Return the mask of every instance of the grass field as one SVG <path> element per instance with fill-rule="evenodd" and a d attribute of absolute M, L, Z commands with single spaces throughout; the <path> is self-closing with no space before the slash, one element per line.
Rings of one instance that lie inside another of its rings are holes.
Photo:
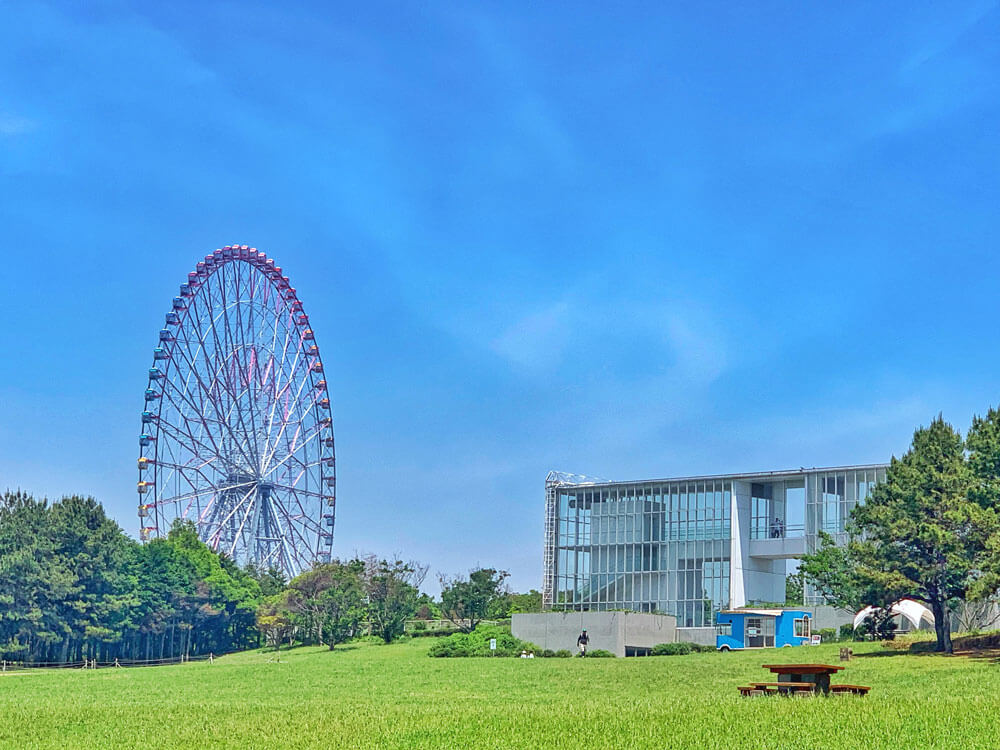
<path fill-rule="evenodd" d="M 858 654 L 838 681 L 873 685 L 869 697 L 739 698 L 735 686 L 768 678 L 763 662 L 836 661 L 837 645 L 751 652 L 628 659 L 428 659 L 428 638 L 390 646 L 359 644 L 332 651 L 305 647 L 282 655 L 278 664 L 270 653 L 248 652 L 205 663 L 137 669 L 41 672 L 0 676 L 0 748 L 568 748 L 896 748 L 1000 748 L 1000 665 L 990 659 L 880 653 L 877 645 L 856 644 Z"/>

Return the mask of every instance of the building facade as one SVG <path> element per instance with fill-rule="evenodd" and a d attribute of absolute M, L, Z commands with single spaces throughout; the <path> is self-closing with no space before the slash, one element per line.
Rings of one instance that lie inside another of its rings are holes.
<path fill-rule="evenodd" d="M 846 525 L 851 509 L 866 498 L 874 484 L 885 479 L 886 464 L 608 483 L 577 475 L 550 472 L 545 483 L 545 540 L 543 566 L 543 602 L 547 608 L 566 610 L 624 610 L 673 614 L 679 627 L 712 626 L 716 612 L 758 602 L 783 603 L 788 562 L 816 548 L 821 530 L 844 542 Z M 820 600 L 807 590 L 805 604 L 821 604 Z"/>

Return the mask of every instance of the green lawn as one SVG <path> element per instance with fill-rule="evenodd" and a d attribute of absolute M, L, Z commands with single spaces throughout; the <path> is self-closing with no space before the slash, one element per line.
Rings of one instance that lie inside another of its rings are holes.
<path fill-rule="evenodd" d="M 271 653 L 251 652 L 204 663 L 140 669 L 50 672 L 0 676 L 0 747 L 7 748 L 556 748 L 868 748 L 1000 748 L 1000 665 L 988 659 L 876 653 L 878 646 L 857 644 L 856 657 L 837 681 L 873 685 L 869 697 L 739 698 L 735 686 L 768 677 L 761 663 L 837 660 L 837 645 L 751 652 L 628 659 L 428 659 L 429 640 L 418 639 L 393 646 L 363 644 L 330 651 L 314 648 L 296 649 L 273 664 Z"/>

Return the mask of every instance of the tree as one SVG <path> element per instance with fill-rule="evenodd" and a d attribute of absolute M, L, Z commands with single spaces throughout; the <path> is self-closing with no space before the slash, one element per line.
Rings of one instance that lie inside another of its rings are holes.
<path fill-rule="evenodd" d="M 969 590 L 970 598 L 974 600 L 966 605 L 970 621 L 979 622 L 990 619 L 986 613 L 990 608 L 994 595 L 1000 587 L 1000 530 L 998 526 L 998 512 L 1000 508 L 1000 411 L 990 407 L 985 417 L 975 416 L 966 439 L 967 457 L 970 476 L 969 500 L 980 509 L 979 522 L 986 535 L 979 576 Z"/>
<path fill-rule="evenodd" d="M 6 492 L 0 499 L 0 628 L 0 649 L 7 658 L 31 658 L 37 650 L 39 643 L 56 641 L 63 629 L 54 620 L 52 612 L 46 613 L 45 602 L 57 601 L 65 592 L 54 576 L 54 546 L 47 532 L 48 504 L 21 492 Z"/>
<path fill-rule="evenodd" d="M 785 605 L 804 605 L 804 575 L 801 568 L 786 576 L 785 593 Z"/>
<path fill-rule="evenodd" d="M 995 514 L 991 509 L 969 499 L 972 487 L 961 435 L 939 416 L 930 425 L 915 431 L 911 447 L 900 460 L 893 457 L 884 482 L 876 485 L 867 501 L 853 509 L 852 518 L 854 529 L 849 551 L 864 580 L 892 592 L 898 591 L 928 604 L 934 616 L 938 651 L 952 652 L 950 616 L 952 600 L 964 598 L 976 581 L 984 561 L 987 537 L 995 526 Z"/>
<path fill-rule="evenodd" d="M 328 603 L 324 601 L 324 595 L 334 584 L 335 570 L 333 564 L 319 564 L 292 579 L 284 596 L 284 604 L 291 615 L 298 631 L 298 637 L 304 643 L 324 644 L 323 633 L 325 623 L 324 610 Z"/>
<path fill-rule="evenodd" d="M 332 569 L 332 578 L 331 585 L 322 595 L 321 615 L 327 637 L 329 650 L 333 650 L 336 644 L 341 643 L 356 635 L 360 623 L 366 614 L 365 597 L 362 578 L 364 565 L 362 561 L 356 559 L 343 563 L 336 560 L 329 564 Z"/>
<path fill-rule="evenodd" d="M 513 614 L 526 613 L 537 613 L 543 611 L 542 596 L 539 591 L 532 589 L 526 593 L 507 592 L 490 607 L 488 614 L 490 618 L 500 619 L 509 617 Z"/>
<path fill-rule="evenodd" d="M 425 593 L 420 593 L 417 598 L 415 617 L 423 620 L 440 619 L 442 615 L 440 607 L 433 597 Z"/>
<path fill-rule="evenodd" d="M 376 560 L 373 555 L 365 559 L 365 589 L 368 605 L 368 616 L 374 633 L 388 643 L 403 634 L 406 621 L 416 613 L 420 586 L 426 575 L 428 567 L 415 562 Z"/>
<path fill-rule="evenodd" d="M 817 594 L 830 604 L 853 613 L 869 605 L 876 608 L 870 616 L 872 633 L 879 638 L 890 638 L 894 628 L 889 608 L 905 595 L 905 589 L 887 589 L 879 582 L 871 579 L 853 555 L 853 548 L 849 546 L 838 546 L 831 535 L 819 531 L 820 545 L 816 551 L 803 557 L 799 569 L 800 581 L 809 583 Z"/>
<path fill-rule="evenodd" d="M 510 596 L 511 605 L 510 610 L 510 614 L 525 613 L 538 613 L 543 611 L 542 592 L 532 589 L 525 593 L 515 593 Z"/>
<path fill-rule="evenodd" d="M 281 592 L 285 589 L 288 583 L 287 578 L 281 570 L 272 566 L 266 569 L 259 568 L 252 562 L 247 565 L 246 570 L 249 575 L 258 582 L 262 596 L 268 597 Z"/>
<path fill-rule="evenodd" d="M 289 637 L 294 627 L 291 615 L 286 605 L 283 594 L 279 593 L 265 598 L 259 605 L 256 612 L 256 620 L 257 626 L 265 636 L 265 642 L 277 650 L 285 639 Z"/>
<path fill-rule="evenodd" d="M 302 642 L 328 645 L 330 649 L 354 635 L 366 611 L 362 577 L 364 570 L 364 562 L 356 559 L 346 562 L 335 560 L 329 563 L 321 563 L 295 577 L 282 597 L 281 602 L 297 629 Z"/>
<path fill-rule="evenodd" d="M 481 620 L 486 618 L 492 606 L 505 597 L 504 582 L 509 576 L 509 572 L 488 568 L 478 568 L 471 571 L 467 578 L 440 576 L 442 590 L 441 605 L 443 615 L 464 632 L 472 632 Z"/>

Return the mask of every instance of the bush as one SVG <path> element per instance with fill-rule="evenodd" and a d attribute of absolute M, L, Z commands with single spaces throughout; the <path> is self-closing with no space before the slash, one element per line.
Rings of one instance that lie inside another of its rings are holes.
<path fill-rule="evenodd" d="M 412 630 L 417 631 L 426 631 L 428 628 L 426 622 L 422 621 L 418 621 L 413 624 Z"/>
<path fill-rule="evenodd" d="M 815 631 L 815 634 L 820 635 L 823 642 L 835 642 L 839 640 L 837 628 L 821 628 Z"/>
<path fill-rule="evenodd" d="M 615 658 L 615 654 L 609 651 L 601 649 L 595 649 L 595 650 L 587 652 L 586 657 L 589 658 Z"/>
<path fill-rule="evenodd" d="M 936 644 L 936 639 L 934 631 L 925 631 L 919 630 L 895 636 L 892 640 L 882 640 L 881 645 L 884 649 L 899 651 L 905 651 L 909 650 L 914 652 L 927 651 L 932 651 Z"/>
<path fill-rule="evenodd" d="M 852 623 L 847 623 L 840 626 L 840 640 L 854 640 L 854 629 Z"/>
<path fill-rule="evenodd" d="M 416 630 L 408 632 L 408 635 L 415 638 L 424 637 L 436 637 L 449 636 L 458 632 L 453 628 L 447 628 L 445 629 L 438 629 Z"/>
<path fill-rule="evenodd" d="M 526 650 L 537 655 L 543 652 L 534 644 L 516 639 L 509 631 L 496 626 L 479 626 L 471 633 L 455 633 L 439 639 L 431 645 L 427 655 L 433 657 L 488 657 L 492 656 L 505 657 L 519 656 L 522 651 Z M 496 651 L 489 649 L 489 641 L 496 638 Z"/>
<path fill-rule="evenodd" d="M 688 642 L 678 642 L 674 643 L 664 643 L 658 644 L 652 648 L 651 655 L 655 656 L 672 655 L 686 655 L 692 653 L 713 652 L 717 649 L 711 645 L 700 644 Z"/>
<path fill-rule="evenodd" d="M 655 656 L 674 655 L 686 655 L 691 653 L 690 643 L 682 642 L 675 643 L 663 643 L 655 645 L 652 649 L 651 655 Z"/>
<path fill-rule="evenodd" d="M 551 649 L 545 649 L 541 654 L 542 657 L 547 658 L 551 658 L 556 656 L 556 652 Z"/>
<path fill-rule="evenodd" d="M 571 651 L 565 649 L 562 649 L 555 651 L 554 656 L 557 658 L 572 658 L 572 654 Z"/>

